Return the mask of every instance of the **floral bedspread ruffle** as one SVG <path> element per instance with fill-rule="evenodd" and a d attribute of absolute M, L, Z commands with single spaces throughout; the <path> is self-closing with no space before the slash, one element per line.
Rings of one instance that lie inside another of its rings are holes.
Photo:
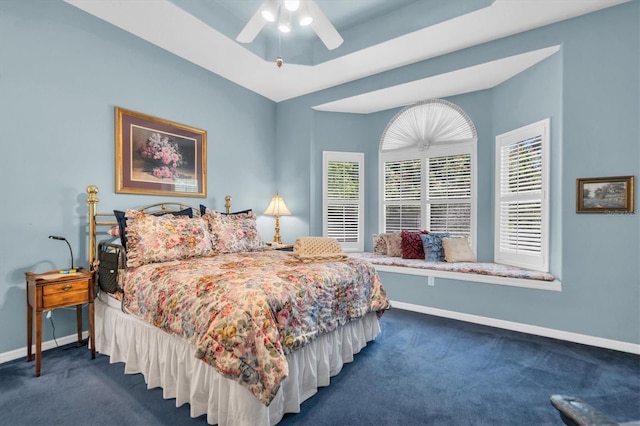
<path fill-rule="evenodd" d="M 453 263 L 441 262 L 431 262 L 420 259 L 406 259 L 381 255 L 368 252 L 360 252 L 358 253 L 348 253 L 349 258 L 365 260 L 373 264 L 391 266 L 408 267 L 453 272 L 470 273 L 511 278 L 516 278 L 547 281 L 554 281 L 555 277 L 549 273 L 525 269 L 512 266 L 494 263 L 482 262 L 457 262 Z"/>
<path fill-rule="evenodd" d="M 353 319 L 360 318 L 372 310 L 380 315 L 391 306 L 375 270 L 368 262 L 356 259 L 336 262 L 314 263 L 303 263 L 284 250 L 236 253 L 146 265 L 126 270 L 124 280 L 124 306 L 127 311 L 172 334 L 180 337 L 196 346 L 196 356 L 214 367 L 223 375 L 244 385 L 267 406 L 275 396 L 281 382 L 289 374 L 285 354 L 304 346 L 321 334 L 330 332 Z"/>

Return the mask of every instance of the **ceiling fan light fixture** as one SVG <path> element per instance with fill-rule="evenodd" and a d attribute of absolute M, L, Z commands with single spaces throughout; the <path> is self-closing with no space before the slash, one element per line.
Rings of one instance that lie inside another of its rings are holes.
<path fill-rule="evenodd" d="M 236 40 L 241 43 L 250 43 L 254 41 L 256 36 L 266 27 L 267 21 L 277 23 L 278 33 L 290 33 L 293 29 L 291 24 L 293 18 L 291 10 L 295 8 L 296 12 L 297 25 L 301 27 L 310 26 L 315 33 L 329 50 L 337 49 L 344 41 L 338 31 L 318 6 L 315 0 L 298 0 L 294 1 L 284 0 L 263 0 L 262 4 L 258 8 L 237 36 Z"/>
<path fill-rule="evenodd" d="M 271 13 L 271 12 L 267 10 L 263 10 L 261 13 L 264 19 L 270 22 L 274 22 L 275 20 L 275 15 Z"/>
<path fill-rule="evenodd" d="M 283 33 L 289 33 L 291 30 L 291 13 L 285 10 L 281 10 L 280 17 L 278 24 L 278 30 Z"/>
<path fill-rule="evenodd" d="M 267 0 L 263 5 L 261 12 L 262 17 L 269 22 L 275 22 L 276 19 L 277 5 L 278 7 L 277 0 Z"/>
<path fill-rule="evenodd" d="M 299 25 L 302 26 L 308 26 L 313 22 L 313 18 L 309 15 L 306 15 L 302 16 L 302 14 L 299 18 Z"/>
<path fill-rule="evenodd" d="M 299 10 L 298 15 L 298 22 L 300 26 L 309 26 L 313 21 L 313 17 L 312 17 L 304 3 L 302 3 Z"/>
<path fill-rule="evenodd" d="M 300 0 L 284 0 L 284 6 L 287 10 L 291 12 L 295 12 L 300 6 Z"/>

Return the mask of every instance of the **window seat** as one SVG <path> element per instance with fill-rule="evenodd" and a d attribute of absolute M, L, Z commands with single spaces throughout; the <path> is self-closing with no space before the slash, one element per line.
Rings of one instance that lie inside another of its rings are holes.
<path fill-rule="evenodd" d="M 561 283 L 552 274 L 500 264 L 487 262 L 460 262 L 456 263 L 438 262 L 430 262 L 419 259 L 406 259 L 376 254 L 368 252 L 352 252 L 346 254 L 351 257 L 365 260 L 374 265 L 378 271 L 406 274 L 428 276 L 476 282 L 505 285 L 548 290 L 561 291 Z"/>

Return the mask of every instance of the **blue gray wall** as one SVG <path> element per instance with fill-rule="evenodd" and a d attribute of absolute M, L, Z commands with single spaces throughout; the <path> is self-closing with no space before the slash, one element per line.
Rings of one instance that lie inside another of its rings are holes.
<path fill-rule="evenodd" d="M 321 235 L 322 186 L 321 181 L 321 151 L 326 150 L 362 151 L 366 159 L 366 236 L 378 231 L 378 143 L 385 126 L 399 109 L 368 115 L 343 114 L 309 111 L 311 106 L 499 58 L 559 44 L 560 51 L 532 68 L 492 89 L 448 98 L 468 112 L 478 130 L 478 256 L 483 261 L 493 257 L 494 139 L 496 135 L 547 117 L 551 117 L 551 270 L 562 282 L 563 292 L 556 292 L 438 279 L 434 287 L 428 287 L 424 277 L 381 273 L 384 286 L 393 300 L 430 307 L 637 344 L 640 340 L 640 222 L 638 213 L 627 215 L 579 215 L 575 213 L 575 179 L 581 177 L 633 175 L 640 179 L 640 67 L 640 3 L 636 1 L 412 65 L 279 104 L 277 115 L 278 153 L 285 161 L 279 163 L 278 189 L 297 204 L 296 211 L 303 219 L 283 221 L 283 238 L 290 240 L 301 234 Z M 364 248 L 371 249 L 371 241 L 368 237 Z"/>
<path fill-rule="evenodd" d="M 562 51 L 495 89 L 450 98 L 470 115 L 479 130 L 478 257 L 490 260 L 493 252 L 493 142 L 496 134 L 548 116 L 552 118 L 552 186 L 553 272 L 563 280 L 563 293 L 437 279 L 435 287 L 428 287 L 423 278 L 382 273 L 383 283 L 394 300 L 640 344 L 640 222 L 635 215 L 576 215 L 575 210 L 575 181 L 576 177 L 640 174 L 639 86 L 640 8 L 637 1 L 374 76 L 277 105 L 59 1 L 0 0 L 0 175 L 5 183 L 2 192 L 4 210 L 0 248 L 0 323 L 0 354 L 26 345 L 24 272 L 61 268 L 69 264 L 65 244 L 47 239 L 50 234 L 66 235 L 74 247 L 76 264 L 86 262 L 86 185 L 99 185 L 102 210 L 150 204 L 167 198 L 114 194 L 114 158 L 113 107 L 120 106 L 208 130 L 208 197 L 183 201 L 221 208 L 225 194 L 232 194 L 235 208 L 265 209 L 271 194 L 280 191 L 294 215 L 281 218 L 283 241 L 293 241 L 298 235 L 321 234 L 321 153 L 324 149 L 365 152 L 366 204 L 366 235 L 378 231 L 377 151 L 380 135 L 397 110 L 361 115 L 314 112 L 313 105 L 559 43 Z M 75 333 L 74 312 L 59 309 L 53 313 L 57 337 Z M 260 232 L 270 240 L 274 223 L 268 218 L 259 218 Z M 52 339 L 51 326 L 45 321 L 44 340 Z"/>
<path fill-rule="evenodd" d="M 24 272 L 69 267 L 69 255 L 66 243 L 47 239 L 50 234 L 66 236 L 72 245 L 76 264 L 87 265 L 87 210 L 85 189 L 90 183 L 99 186 L 99 211 L 145 205 L 168 200 L 164 197 L 114 194 L 114 105 L 206 130 L 208 135 L 207 158 L 208 198 L 183 198 L 185 203 L 223 209 L 225 194 L 232 194 L 234 207 L 264 210 L 275 193 L 274 151 L 276 107 L 274 103 L 172 55 L 60 1 L 1 0 L 0 5 L 0 173 L 3 184 L 2 195 L 3 215 L 0 243 L 0 323 L 5 325 L 0 332 L 0 354 L 26 346 Z M 52 312 L 57 337 L 73 334 L 75 329 L 74 311 L 61 309 Z M 273 231 L 273 220 L 265 217 L 259 220 L 260 232 L 270 236 Z M 49 321 L 44 321 L 44 341 L 52 339 L 52 329 Z"/>

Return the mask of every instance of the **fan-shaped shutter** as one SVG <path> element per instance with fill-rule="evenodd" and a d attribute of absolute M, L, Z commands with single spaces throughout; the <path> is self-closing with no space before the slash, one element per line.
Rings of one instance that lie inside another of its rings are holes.
<path fill-rule="evenodd" d="M 431 99 L 414 104 L 403 109 L 390 121 L 382 135 L 380 146 L 380 152 L 416 147 L 426 149 L 430 146 L 435 144 L 476 141 L 477 135 L 474 124 L 464 111 L 456 105 L 445 100 L 439 99 Z"/>

